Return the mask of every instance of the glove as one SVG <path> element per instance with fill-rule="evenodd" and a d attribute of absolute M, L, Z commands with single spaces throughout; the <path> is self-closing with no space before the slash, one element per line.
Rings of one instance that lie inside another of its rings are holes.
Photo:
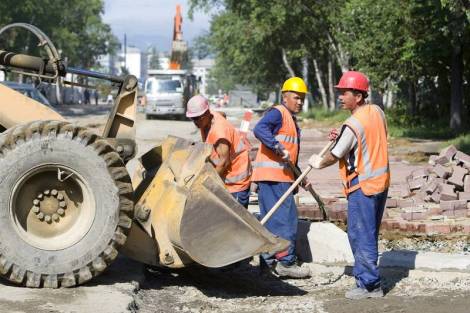
<path fill-rule="evenodd" d="M 320 164 L 323 159 L 323 158 L 318 155 L 319 154 L 314 154 L 310 157 L 309 161 L 309 165 L 313 167 L 313 168 L 320 169 Z"/>
<path fill-rule="evenodd" d="M 290 156 L 289 152 L 280 144 L 277 144 L 275 147 L 275 148 L 274 152 L 281 157 L 284 161 L 288 161 Z"/>
<path fill-rule="evenodd" d="M 282 152 L 281 158 L 285 161 L 291 160 L 290 159 L 290 155 L 288 151 L 289 150 L 283 149 Z"/>

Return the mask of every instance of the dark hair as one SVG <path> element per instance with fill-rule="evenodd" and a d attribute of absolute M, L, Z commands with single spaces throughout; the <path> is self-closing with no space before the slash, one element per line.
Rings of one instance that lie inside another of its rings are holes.
<path fill-rule="evenodd" d="M 361 94 L 363 99 L 365 100 L 368 96 L 368 93 L 367 92 L 353 89 L 351 90 L 355 95 L 360 94 Z"/>

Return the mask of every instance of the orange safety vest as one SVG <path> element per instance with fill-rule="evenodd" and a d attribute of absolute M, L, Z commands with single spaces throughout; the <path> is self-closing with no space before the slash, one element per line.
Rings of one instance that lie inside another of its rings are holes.
<path fill-rule="evenodd" d="M 292 182 L 295 180 L 292 172 L 286 163 L 282 159 L 270 149 L 261 143 L 254 162 L 253 163 L 253 168 L 252 181 L 264 181 L 287 182 Z M 284 105 L 278 105 L 273 107 L 282 113 L 282 125 L 275 137 L 284 147 L 290 153 L 290 160 L 293 164 L 297 163 L 299 147 L 299 137 L 295 123 L 291 113 Z"/>
<path fill-rule="evenodd" d="M 387 128 L 384 113 L 378 106 L 371 104 L 367 104 L 358 108 L 355 113 L 346 120 L 344 124 L 350 127 L 353 131 L 357 140 L 357 166 L 353 173 L 348 173 L 347 165 L 344 158 L 339 161 L 340 176 L 342 178 L 345 196 L 360 188 L 364 194 L 370 196 L 384 191 L 390 186 L 390 175 L 387 145 Z M 350 185 L 353 178 L 358 177 L 359 183 L 351 187 Z"/>
<path fill-rule="evenodd" d="M 225 177 L 223 179 L 226 187 L 230 193 L 246 190 L 250 187 L 251 166 L 249 158 L 249 152 L 250 146 L 248 141 L 235 129 L 233 125 L 224 118 L 220 113 L 211 111 L 213 116 L 212 123 L 205 142 L 214 145 L 221 139 L 226 139 L 230 145 L 230 164 L 227 169 Z M 220 163 L 220 159 L 214 147 L 210 157 L 212 163 L 216 165 Z M 219 136 L 222 134 L 226 135 L 223 137 Z"/>

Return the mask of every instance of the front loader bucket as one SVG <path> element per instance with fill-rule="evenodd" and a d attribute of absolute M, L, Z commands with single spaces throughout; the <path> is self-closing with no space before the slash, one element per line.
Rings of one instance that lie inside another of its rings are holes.
<path fill-rule="evenodd" d="M 171 137 L 160 147 L 154 148 L 150 154 L 159 155 L 161 164 L 154 177 L 146 177 L 137 188 L 136 216 L 146 232 L 156 240 L 158 252 L 158 263 L 171 267 L 182 267 L 189 263 L 196 262 L 208 267 L 221 267 L 260 253 L 274 253 L 287 249 L 288 241 L 275 237 L 260 224 L 258 220 L 236 201 L 226 189 L 223 182 L 211 164 L 206 161 L 213 147 L 202 143 L 193 144 L 185 140 Z M 146 172 L 151 174 L 152 169 L 147 167 Z"/>

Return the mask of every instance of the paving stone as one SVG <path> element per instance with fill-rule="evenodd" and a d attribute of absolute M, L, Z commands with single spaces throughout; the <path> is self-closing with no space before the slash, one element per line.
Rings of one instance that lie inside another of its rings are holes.
<path fill-rule="evenodd" d="M 470 201 L 470 192 L 459 192 L 458 194 L 458 198 L 459 200 L 463 200 Z"/>
<path fill-rule="evenodd" d="M 449 161 L 453 159 L 454 156 L 457 152 L 457 150 L 455 146 L 453 145 L 451 145 L 441 150 L 439 155 L 440 157 L 445 156 Z"/>
<path fill-rule="evenodd" d="M 442 211 L 443 211 L 440 205 L 438 206 L 432 207 L 428 209 L 428 215 L 441 215 Z"/>
<path fill-rule="evenodd" d="M 386 203 L 386 208 L 394 208 L 398 207 L 398 203 L 397 199 L 391 198 L 387 198 Z"/>
<path fill-rule="evenodd" d="M 438 183 L 437 183 L 436 179 L 431 179 L 433 180 L 428 180 L 428 181 L 425 186 L 423 186 L 424 191 L 428 194 L 430 195 L 434 193 L 434 192 L 437 188 Z"/>
<path fill-rule="evenodd" d="M 440 201 L 443 202 L 441 201 L 457 200 L 458 197 L 454 190 L 455 187 L 452 185 L 447 184 L 443 183 L 445 184 L 441 184 Z"/>
<path fill-rule="evenodd" d="M 468 170 L 465 168 L 458 166 L 453 166 L 453 170 L 452 175 L 448 178 L 447 182 L 450 184 L 452 184 L 459 187 L 463 189 L 464 185 L 464 176 L 468 174 Z"/>
<path fill-rule="evenodd" d="M 420 177 L 416 178 L 412 179 L 414 180 L 409 181 L 409 189 L 411 190 L 415 190 L 419 189 L 425 185 L 426 183 L 426 179 L 423 177 Z"/>
<path fill-rule="evenodd" d="M 414 205 L 414 201 L 411 199 L 398 199 L 397 202 L 397 206 L 401 208 L 403 208 L 410 207 Z"/>
<path fill-rule="evenodd" d="M 426 233 L 429 234 L 449 234 L 451 231 L 450 225 L 448 224 L 427 224 L 426 227 Z"/>
<path fill-rule="evenodd" d="M 442 201 L 440 202 L 440 206 L 443 211 L 448 210 L 454 210 L 467 209 L 467 201 L 465 200 L 454 200 L 450 201 Z"/>
<path fill-rule="evenodd" d="M 435 162 L 435 161 L 438 157 L 438 155 L 432 155 L 429 157 L 428 164 L 433 165 L 437 164 Z"/>
<path fill-rule="evenodd" d="M 429 172 L 427 168 L 421 168 L 416 170 L 415 170 L 411 172 L 411 177 L 412 175 L 413 180 L 418 178 L 427 177 L 429 174 Z"/>
<path fill-rule="evenodd" d="M 445 179 L 451 175 L 452 174 L 452 170 L 450 167 L 444 166 L 440 164 L 436 164 L 436 165 L 433 169 L 434 172 L 437 176 L 442 178 Z"/>
<path fill-rule="evenodd" d="M 400 187 L 400 197 L 405 198 L 406 198 L 410 196 L 411 196 L 411 191 L 410 191 L 408 183 L 404 184 L 403 183 Z"/>
<path fill-rule="evenodd" d="M 469 167 L 470 165 L 470 155 L 464 153 L 458 150 L 454 157 L 454 159 L 460 162 L 467 167 Z"/>
<path fill-rule="evenodd" d="M 439 203 L 440 201 L 441 194 L 439 189 L 438 190 L 437 188 L 431 196 L 431 200 L 436 203 Z"/>
<path fill-rule="evenodd" d="M 445 156 L 438 156 L 434 161 L 436 165 L 444 165 L 450 162 L 450 160 Z"/>
<path fill-rule="evenodd" d="M 320 210 L 317 205 L 301 206 L 303 205 L 299 206 L 298 207 L 298 214 L 299 218 L 307 219 L 312 220 L 320 220 L 322 219 L 322 215 Z"/>
<path fill-rule="evenodd" d="M 421 220 L 426 219 L 426 212 L 415 212 L 411 211 L 413 212 L 405 212 L 401 214 L 401 216 L 404 220 L 411 221 Z"/>
<path fill-rule="evenodd" d="M 466 192 L 470 192 L 470 175 L 466 175 L 464 178 L 464 191 Z"/>

